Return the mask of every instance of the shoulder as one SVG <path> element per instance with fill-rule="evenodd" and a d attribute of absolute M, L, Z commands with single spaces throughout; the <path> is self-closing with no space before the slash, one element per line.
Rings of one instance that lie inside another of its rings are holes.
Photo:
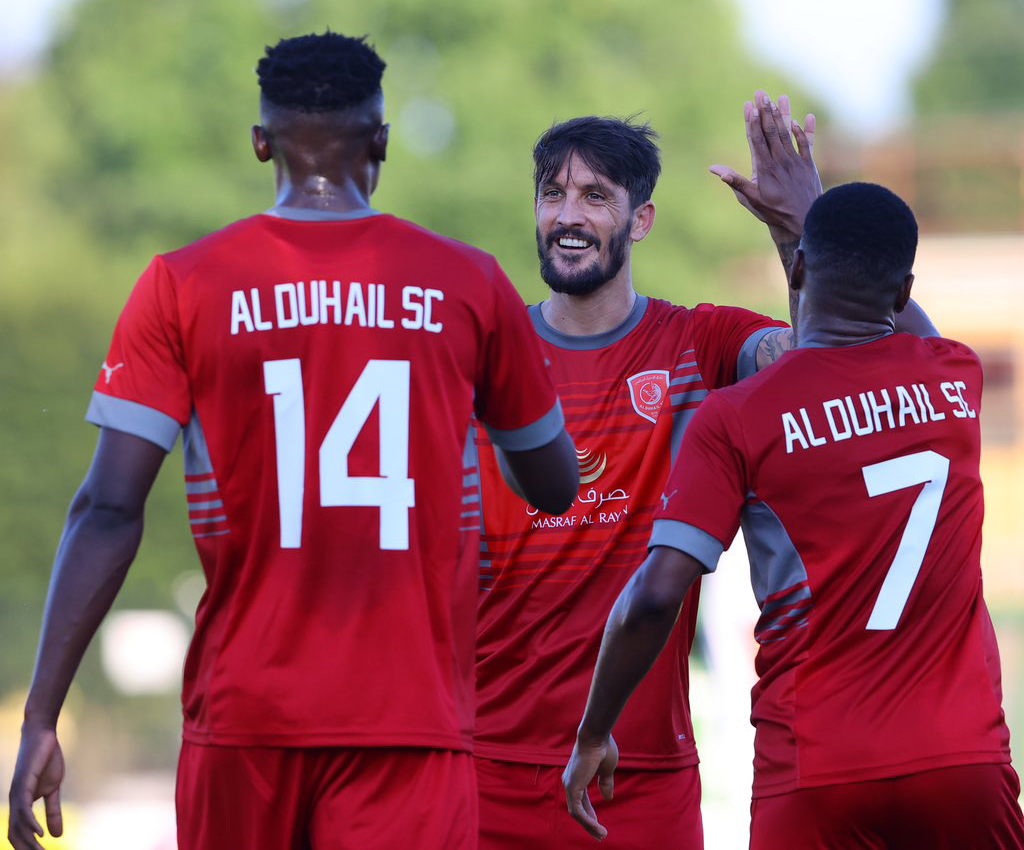
<path fill-rule="evenodd" d="M 157 255 L 156 260 L 173 271 L 186 273 L 212 256 L 216 256 L 224 250 L 230 250 L 241 243 L 254 240 L 262 240 L 267 230 L 267 216 L 255 215 L 232 223 L 180 248 Z"/>
<path fill-rule="evenodd" d="M 500 267 L 496 258 L 490 253 L 471 245 L 438 233 L 408 220 L 388 214 L 383 214 L 377 219 L 381 227 L 388 229 L 398 238 L 402 239 L 407 251 L 411 248 L 428 252 L 431 257 L 441 258 L 457 267 L 462 265 L 468 270 L 474 269 L 488 276 L 494 276 Z"/>

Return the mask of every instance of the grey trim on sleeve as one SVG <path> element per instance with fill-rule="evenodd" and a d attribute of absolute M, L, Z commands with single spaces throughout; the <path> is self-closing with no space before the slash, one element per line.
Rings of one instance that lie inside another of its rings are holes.
<path fill-rule="evenodd" d="M 518 429 L 508 430 L 497 429 L 483 423 L 490 439 L 493 444 L 507 451 L 524 451 L 538 448 L 547 444 L 557 437 L 564 427 L 565 422 L 560 402 L 557 398 L 554 406 L 543 416 L 531 424 Z"/>
<path fill-rule="evenodd" d="M 719 559 L 725 548 L 715 537 L 692 525 L 674 520 L 658 519 L 653 522 L 652 531 L 648 547 L 665 546 L 676 549 L 697 559 L 704 567 L 706 573 L 715 572 Z"/>
<path fill-rule="evenodd" d="M 182 426 L 170 416 L 147 406 L 94 391 L 85 418 L 90 423 L 100 427 L 106 427 L 148 440 L 168 452 L 172 451 Z"/>
<path fill-rule="evenodd" d="M 737 381 L 751 376 L 757 372 L 756 356 L 758 347 L 762 340 L 770 333 L 786 329 L 776 326 L 759 329 L 751 334 L 742 345 L 737 360 Z"/>
<path fill-rule="evenodd" d="M 594 335 L 579 335 L 567 334 L 554 328 L 544 319 L 540 305 L 531 305 L 528 310 L 536 332 L 543 339 L 560 348 L 570 350 L 596 350 L 605 348 L 621 340 L 637 327 L 645 315 L 649 302 L 648 296 L 637 296 L 630 313 L 620 325 L 608 331 Z"/>

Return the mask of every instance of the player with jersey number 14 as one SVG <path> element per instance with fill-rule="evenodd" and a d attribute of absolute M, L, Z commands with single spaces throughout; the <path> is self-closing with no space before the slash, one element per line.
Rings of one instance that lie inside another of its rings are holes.
<path fill-rule="evenodd" d="M 1010 764 L 1009 735 L 1002 710 L 998 650 L 983 596 L 980 557 L 983 498 L 979 471 L 982 368 L 968 346 L 937 336 L 894 333 L 895 315 L 908 304 L 918 237 L 911 210 L 891 192 L 872 184 L 847 184 L 827 192 L 811 206 L 789 280 L 797 298 L 797 348 L 751 379 L 711 393 L 690 424 L 651 534 L 648 557 L 621 594 L 609 618 L 587 705 L 564 781 L 570 812 L 592 835 L 603 836 L 586 789 L 595 774 L 610 795 L 617 754 L 610 734 L 623 705 L 660 652 L 691 583 L 713 570 L 741 523 L 750 558 L 753 588 L 762 613 L 756 626 L 758 682 L 752 693 L 752 721 L 756 729 L 751 837 L 752 850 L 815 850 L 823 847 L 1024 848 L 1019 778 Z"/>
<path fill-rule="evenodd" d="M 564 513 L 579 489 L 577 457 L 524 304 L 493 257 L 370 207 L 388 144 L 381 79 L 385 64 L 365 40 L 329 33 L 282 40 L 258 62 L 261 123 L 251 130 L 257 160 L 273 163 L 278 196 L 273 207 L 151 261 L 121 315 L 86 418 L 101 428 L 93 464 L 72 507 L 57 556 L 11 794 L 10 839 L 17 850 L 39 850 L 43 831 L 31 809 L 43 796 L 49 832 L 59 836 L 63 758 L 55 731 L 58 714 L 85 648 L 113 601 L 140 541 L 144 503 L 163 459 L 183 432 L 190 525 L 207 582 L 184 672 L 184 728 L 176 797 L 180 850 L 320 850 L 325 847 L 471 849 L 477 843 L 477 793 L 472 760 L 478 489 L 463 462 L 473 416 L 504 451 L 518 489 L 544 512 Z"/>

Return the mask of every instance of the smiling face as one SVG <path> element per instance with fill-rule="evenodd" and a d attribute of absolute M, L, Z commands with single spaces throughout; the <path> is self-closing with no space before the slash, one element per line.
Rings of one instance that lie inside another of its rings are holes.
<path fill-rule="evenodd" d="M 542 277 L 553 291 L 570 295 L 586 295 L 596 291 L 619 274 L 626 262 L 631 243 L 644 237 L 653 220 L 653 206 L 649 201 L 633 211 L 627 189 L 593 171 L 578 155 L 570 155 L 558 173 L 537 187 L 536 206 L 537 242 Z"/>

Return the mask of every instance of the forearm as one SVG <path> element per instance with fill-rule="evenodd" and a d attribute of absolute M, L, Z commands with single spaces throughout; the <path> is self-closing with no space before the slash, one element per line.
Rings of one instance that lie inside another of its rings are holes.
<path fill-rule="evenodd" d="M 683 601 L 700 572 L 700 564 L 676 549 L 656 546 L 621 593 L 609 615 L 584 715 L 578 734 L 581 743 L 594 743 L 607 738 L 631 694 L 653 665 L 673 630 Z"/>
<path fill-rule="evenodd" d="M 648 607 L 642 614 L 637 610 L 643 606 L 631 605 L 626 595 L 620 597 L 612 611 L 605 631 L 586 709 L 578 733 L 580 740 L 586 743 L 596 743 L 607 738 L 631 695 L 653 665 L 668 639 L 678 616 L 679 608 L 662 607 L 659 611 Z"/>
<path fill-rule="evenodd" d="M 42 630 L 34 675 L 25 710 L 26 721 L 50 727 L 54 726 L 76 670 L 90 642 L 117 595 L 140 542 L 143 523 L 141 511 L 134 515 L 92 504 L 86 495 L 79 494 L 72 507 L 56 557 L 44 614 Z"/>

